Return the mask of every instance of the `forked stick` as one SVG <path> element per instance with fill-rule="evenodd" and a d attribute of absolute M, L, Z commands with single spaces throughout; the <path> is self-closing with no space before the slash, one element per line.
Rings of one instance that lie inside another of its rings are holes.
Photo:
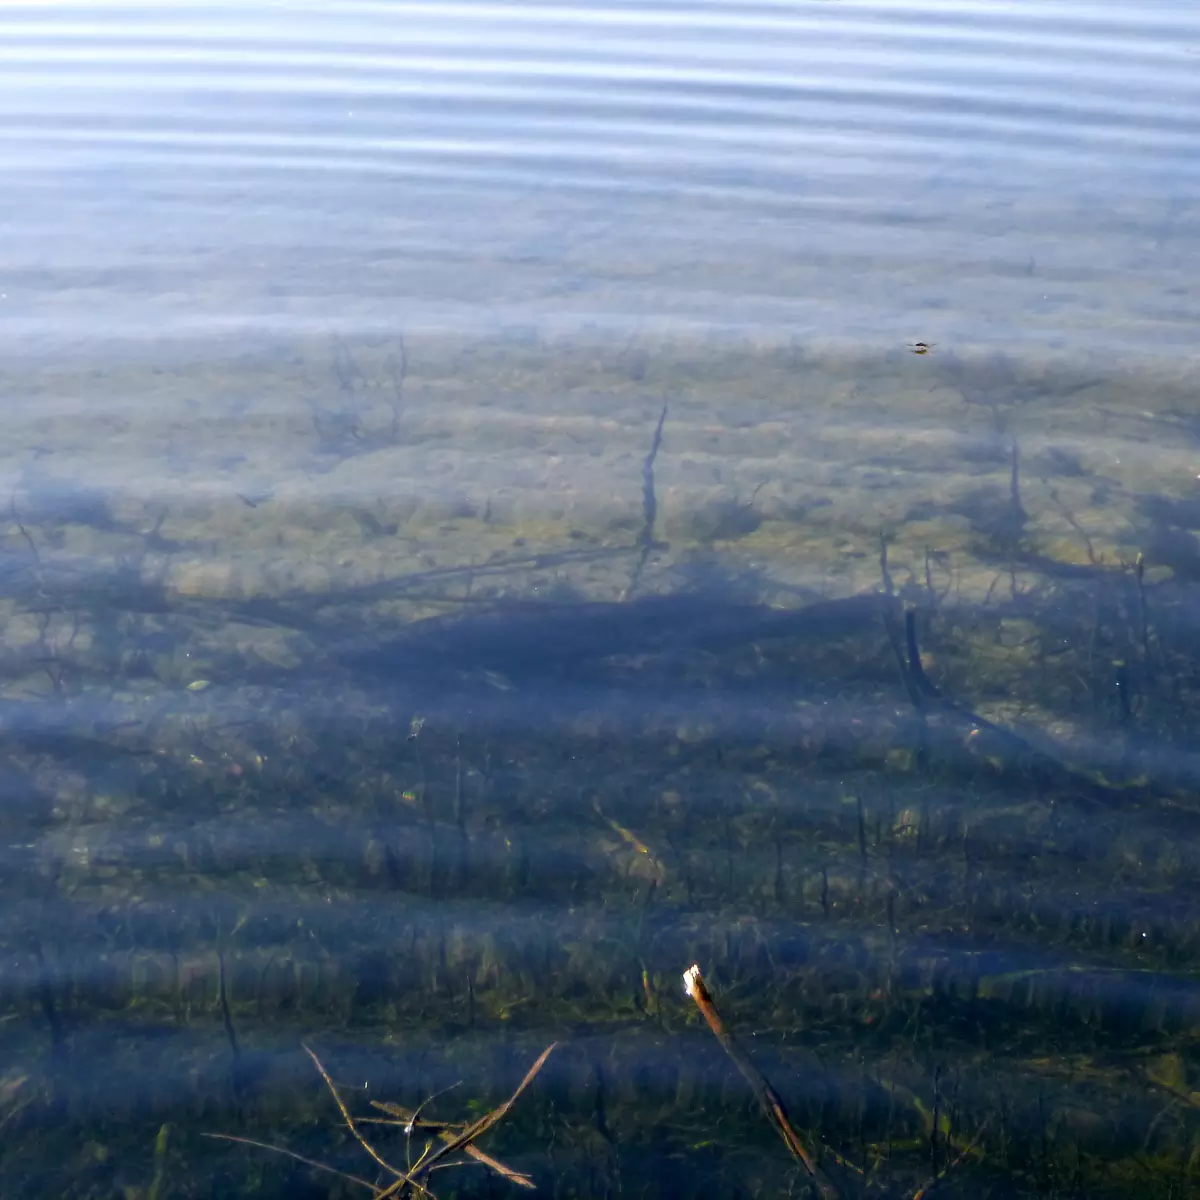
<path fill-rule="evenodd" d="M 417 1180 L 386 1161 L 365 1138 L 359 1131 L 355 1122 L 331 1078 L 318 1057 L 306 1044 L 304 1048 L 316 1066 L 332 1095 L 350 1132 L 372 1159 L 385 1169 L 394 1177 L 396 1182 L 386 1190 L 385 1195 L 394 1195 L 400 1187 L 411 1186 L 423 1194 L 428 1194 L 425 1189 Z"/>
<path fill-rule="evenodd" d="M 912 1200 L 925 1200 L 941 1182 L 948 1175 L 970 1155 L 976 1151 L 990 1122 L 990 1117 L 984 1121 L 976 1136 L 962 1151 L 959 1155 L 913 1195 Z"/>
<path fill-rule="evenodd" d="M 308 1046 L 304 1047 L 331 1093 L 349 1131 L 370 1157 L 394 1177 L 394 1181 L 384 1189 L 363 1178 L 343 1172 L 285 1148 L 247 1138 L 224 1134 L 206 1134 L 206 1136 L 279 1153 L 314 1169 L 336 1175 L 371 1191 L 375 1200 L 392 1200 L 411 1191 L 432 1200 L 433 1196 L 421 1180 L 435 1170 L 464 1164 L 460 1161 L 448 1163 L 441 1160 L 460 1150 L 519 1186 L 533 1188 L 531 1178 L 509 1168 L 475 1148 L 472 1143 L 502 1120 L 541 1069 L 558 1043 L 552 1043 L 540 1055 L 511 1096 L 497 1108 L 465 1127 L 452 1127 L 439 1122 L 420 1122 L 420 1126 L 436 1130 L 445 1144 L 435 1152 L 428 1149 L 419 1162 L 406 1173 L 386 1161 L 360 1131 L 331 1077 L 318 1057 Z M 405 1117 L 404 1124 L 409 1132 L 417 1125 L 420 1109 L 411 1114 L 397 1106 L 377 1104 L 379 1108 Z M 401 1122 L 379 1122 L 396 1125 Z"/>
<path fill-rule="evenodd" d="M 456 1151 L 463 1150 L 502 1120 L 541 1069 L 558 1043 L 551 1043 L 540 1055 L 511 1096 L 498 1107 L 472 1123 L 419 1163 L 408 1176 L 403 1176 L 393 1168 L 389 1168 L 399 1176 L 394 1183 L 376 1196 L 376 1200 L 389 1200 L 402 1194 L 405 1187 L 410 1185 L 424 1191 L 418 1177 L 427 1175 L 443 1159 Z"/>
<path fill-rule="evenodd" d="M 821 1169 L 790 1123 L 781 1099 L 765 1077 L 751 1062 L 725 1025 L 706 987 L 698 965 L 694 965 L 683 974 L 684 989 L 693 1000 L 722 1047 L 751 1087 L 763 1111 L 782 1136 L 791 1153 L 799 1160 L 818 1188 L 824 1200 L 838 1200 L 840 1194 L 834 1184 Z"/>
<path fill-rule="evenodd" d="M 435 1121 L 419 1117 L 419 1110 L 414 1112 L 392 1103 L 372 1100 L 371 1104 L 378 1109 L 390 1114 L 392 1121 L 378 1118 L 362 1118 L 359 1123 L 376 1123 L 398 1126 L 406 1130 L 431 1130 L 444 1142 L 452 1141 L 463 1129 L 463 1125 Z M 513 1170 L 472 1144 L 463 1147 L 464 1152 L 471 1158 L 518 1186 L 528 1189 L 534 1189 L 535 1185 L 529 1176 Z"/>

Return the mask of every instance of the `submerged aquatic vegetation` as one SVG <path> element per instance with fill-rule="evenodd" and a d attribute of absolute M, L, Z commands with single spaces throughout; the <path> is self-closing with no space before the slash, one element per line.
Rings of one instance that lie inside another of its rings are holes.
<path fill-rule="evenodd" d="M 742 531 L 748 565 L 776 556 L 773 573 L 668 544 L 687 473 L 704 474 L 703 430 L 658 399 L 630 401 L 628 507 L 612 536 L 590 532 L 565 544 L 487 509 L 439 516 L 437 537 L 395 536 L 396 512 L 321 514 L 331 528 L 300 543 L 321 569 L 303 578 L 191 557 L 208 528 L 175 508 L 119 518 L 85 494 L 71 499 L 66 530 L 45 515 L 61 487 L 32 481 L 12 512 L 4 655 L 7 671 L 0 1040 L 9 1066 L 0 1086 L 0 1172 L 24 1195 L 282 1193 L 316 1185 L 300 1161 L 274 1164 L 198 1137 L 200 1128 L 271 1144 L 363 1179 L 361 1143 L 327 1123 L 328 1099 L 293 1048 L 306 1036 L 330 1043 L 347 1079 L 371 1079 L 390 1107 L 379 1145 L 422 1120 L 434 1153 L 473 1126 L 437 1129 L 420 1101 L 461 1076 L 473 1097 L 508 1090 L 541 1045 L 562 1042 L 536 1089 L 496 1130 L 495 1162 L 560 1194 L 777 1195 L 812 1178 L 759 1122 L 743 1086 L 672 983 L 688 962 L 704 962 L 722 1011 L 803 1148 L 847 1196 L 860 1186 L 909 1198 L 933 1178 L 942 1194 L 1180 1196 L 1195 1188 L 1200 1137 L 1195 1032 L 1200 1022 L 1195 717 L 1200 708 L 1200 648 L 1189 581 L 1133 556 L 1107 558 L 1065 474 L 1044 509 L 1046 451 L 1022 429 L 1021 457 L 1009 429 L 969 445 L 968 484 L 900 523 L 880 553 L 868 524 L 820 526 L 842 484 Z M 401 358 L 389 393 L 385 365 L 350 356 L 341 386 L 374 423 L 372 436 L 321 426 L 337 454 L 404 453 L 423 427 Z M 243 500 L 261 547 L 294 539 L 268 500 Z M 432 1183 L 448 1194 L 487 1188 L 479 1162 Z M 1170 531 L 1188 514 L 1142 502 Z M 84 574 L 80 547 L 115 566 Z M 940 506 L 957 541 L 938 541 Z"/>

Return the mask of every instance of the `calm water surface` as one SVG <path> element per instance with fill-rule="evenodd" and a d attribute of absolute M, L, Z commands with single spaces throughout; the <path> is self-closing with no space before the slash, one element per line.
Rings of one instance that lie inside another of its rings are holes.
<path fill-rule="evenodd" d="M 841 1195 L 911 1196 L 946 1168 L 945 1195 L 1186 1197 L 1198 1191 L 1200 715 L 1200 420 L 1193 381 L 1200 307 L 1200 16 L 1190 4 L 976 3 L 348 3 L 3 5 L 0 9 L 0 629 L 0 1195 L 100 1197 L 366 1195 L 389 1178 L 354 1145 L 301 1043 L 314 1047 L 356 1114 L 380 1098 L 409 1106 L 460 1080 L 430 1111 L 464 1121 L 505 1096 L 550 1041 L 560 1047 L 485 1147 L 553 1196 L 815 1195 L 679 982 L 692 962 Z M 477 1164 L 433 1177 L 440 1197 L 519 1191 Z M 355 1183 L 206 1132 L 278 1144 L 360 1177 Z M 362 1126 L 395 1164 L 424 1143 L 393 1128 Z"/>

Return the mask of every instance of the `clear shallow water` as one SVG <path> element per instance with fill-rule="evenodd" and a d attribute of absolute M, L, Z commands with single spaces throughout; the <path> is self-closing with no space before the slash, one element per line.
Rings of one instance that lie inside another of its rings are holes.
<path fill-rule="evenodd" d="M 316 1039 L 346 1077 L 408 1104 L 461 1076 L 467 1098 L 501 1094 L 552 1037 L 564 1039 L 504 1145 L 554 1194 L 778 1194 L 790 1166 L 681 994 L 678 975 L 696 959 L 801 1126 L 906 1195 L 959 1155 L 948 1189 L 998 1194 L 1188 1194 L 1196 1146 L 1196 677 L 1195 128 L 1200 31 L 1189 7 L 858 5 L 803 5 L 6 6 L 0 14 L 0 325 L 4 776 L 0 1119 L 9 1132 L 0 1171 L 24 1195 L 162 1193 L 271 1195 L 315 1183 L 198 1136 L 217 1128 L 344 1160 L 300 1040 Z M 932 696 L 881 599 L 889 588 L 912 613 Z"/>
<path fill-rule="evenodd" d="M 244 10 L 243 6 L 19 6 L 6 9 L 0 106 L 6 165 L 7 314 L 12 333 L 137 338 L 151 321 L 158 337 L 280 328 L 494 327 L 497 316 L 567 325 L 598 319 L 658 329 L 697 323 L 835 337 L 880 347 L 941 337 L 1034 344 L 1110 360 L 1181 351 L 1195 314 L 1186 291 L 1196 249 L 1188 199 L 1196 186 L 1197 22 L 1186 6 L 934 6 L 849 4 L 594 6 L 352 4 Z"/>

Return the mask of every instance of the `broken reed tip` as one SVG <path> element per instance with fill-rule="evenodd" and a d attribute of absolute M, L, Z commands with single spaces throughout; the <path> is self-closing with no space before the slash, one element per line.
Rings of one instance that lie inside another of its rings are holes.
<path fill-rule="evenodd" d="M 691 998 L 696 999 L 697 990 L 702 984 L 702 979 L 700 969 L 698 964 L 694 964 L 683 974 L 683 983 L 686 994 Z"/>

